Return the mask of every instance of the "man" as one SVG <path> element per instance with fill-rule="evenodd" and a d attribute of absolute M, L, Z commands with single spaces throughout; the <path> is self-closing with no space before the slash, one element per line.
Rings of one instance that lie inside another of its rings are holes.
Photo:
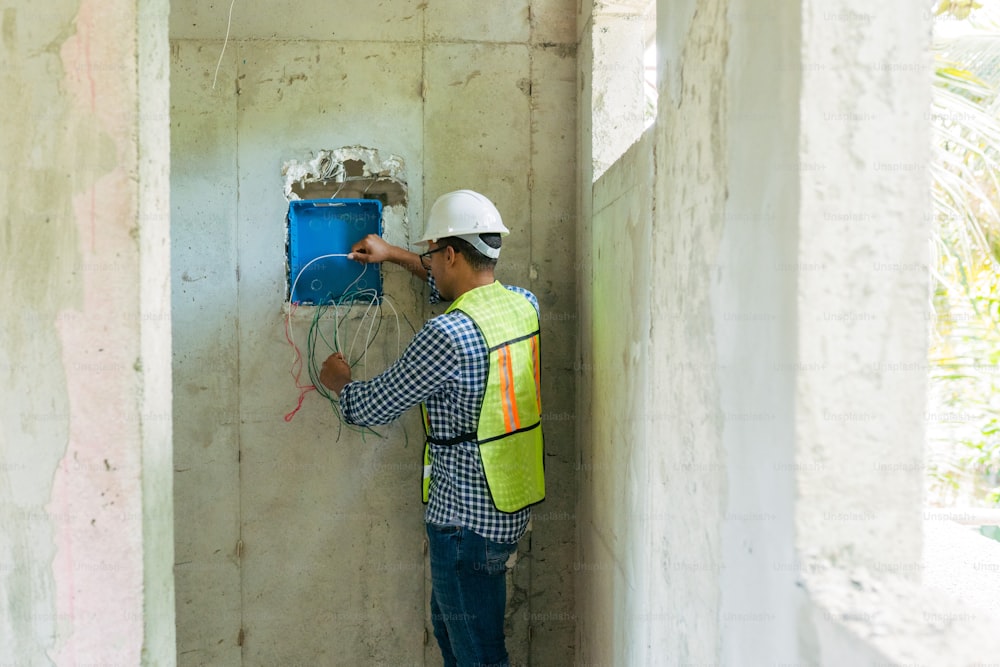
<path fill-rule="evenodd" d="M 468 189 L 442 195 L 431 208 L 422 242 L 429 246 L 421 256 L 387 243 L 377 236 L 368 236 L 353 247 L 350 257 L 363 263 L 394 262 L 430 283 L 432 303 L 440 298 L 454 302 L 445 314 L 429 319 L 394 365 L 368 382 L 351 382 L 350 369 L 342 354 L 332 354 L 323 364 L 320 381 L 340 396 L 342 415 L 350 424 L 371 425 L 388 423 L 420 403 L 426 432 L 423 487 L 432 578 L 431 615 L 445 667 L 508 666 L 503 630 L 506 595 L 506 562 L 526 528 L 531 506 L 544 498 L 539 371 L 539 323 L 537 298 L 525 289 L 502 286 L 493 276 L 503 237 L 509 233 L 495 207 L 486 197 Z"/>

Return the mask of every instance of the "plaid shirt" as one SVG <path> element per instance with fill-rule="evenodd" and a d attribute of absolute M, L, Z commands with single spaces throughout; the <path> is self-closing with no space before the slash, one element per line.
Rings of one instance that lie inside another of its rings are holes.
<path fill-rule="evenodd" d="M 426 403 L 434 438 L 444 440 L 476 431 L 489 365 L 489 354 L 485 340 L 471 318 L 458 310 L 429 319 L 407 347 L 400 359 L 383 373 L 369 381 L 352 381 L 345 386 L 340 395 L 341 410 L 346 422 L 358 425 L 377 425 L 393 421 L 408 409 L 422 402 Z M 496 509 L 490 497 L 476 441 L 468 441 L 452 445 L 430 444 L 432 463 L 429 500 L 425 517 L 428 523 L 461 525 L 488 539 L 505 543 L 515 542 L 524 534 L 530 514 L 530 507 L 508 514 Z M 507 286 L 509 290 L 524 295 L 538 311 L 539 307 L 536 296 L 522 288 Z M 431 278 L 431 303 L 439 302 L 440 296 Z"/>

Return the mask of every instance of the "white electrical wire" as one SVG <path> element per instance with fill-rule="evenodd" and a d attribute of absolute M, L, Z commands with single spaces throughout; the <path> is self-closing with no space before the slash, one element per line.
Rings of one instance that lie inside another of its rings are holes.
<path fill-rule="evenodd" d="M 319 256 L 306 263 L 298 273 L 292 284 L 292 286 L 289 292 L 289 301 L 291 302 L 299 279 L 305 270 L 313 263 L 322 259 L 337 257 L 349 257 L 349 253 L 333 253 Z M 363 275 L 368 265 L 366 264 L 356 280 L 346 289 L 345 288 L 344 293 L 348 292 L 351 286 L 358 282 Z"/>
<path fill-rule="evenodd" d="M 229 39 L 233 8 L 236 0 L 232 0 L 229 11 L 226 35 L 221 53 L 217 65 L 213 81 L 212 90 L 216 88 L 217 77 L 226 48 Z"/>
<path fill-rule="evenodd" d="M 377 304 L 378 300 L 377 294 L 373 294 L 372 300 L 369 303 L 367 308 L 360 321 L 356 332 L 351 344 L 348 355 L 349 360 L 353 352 L 354 346 L 357 340 L 363 325 L 365 319 L 371 311 L 372 307 Z M 364 371 L 365 377 L 368 377 L 367 372 L 367 359 L 368 351 L 372 338 L 372 334 L 376 319 L 375 315 L 372 315 L 368 333 L 362 357 Z"/>
<path fill-rule="evenodd" d="M 287 315 L 287 326 L 289 334 L 289 338 L 293 346 L 293 350 L 296 349 L 294 335 L 294 331 L 292 325 L 292 308 L 294 292 L 299 279 L 307 268 L 313 263 L 322 259 L 337 257 L 348 257 L 349 253 L 333 253 L 316 257 L 305 264 L 295 277 L 289 292 L 289 307 Z M 361 275 L 365 274 L 363 270 Z"/>
<path fill-rule="evenodd" d="M 389 305 L 393 312 L 395 318 L 397 335 L 397 357 L 401 354 L 401 336 L 398 313 L 388 296 L 383 295 L 383 302 Z"/>

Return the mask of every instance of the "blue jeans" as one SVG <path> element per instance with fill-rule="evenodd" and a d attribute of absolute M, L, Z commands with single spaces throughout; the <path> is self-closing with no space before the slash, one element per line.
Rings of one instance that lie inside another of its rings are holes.
<path fill-rule="evenodd" d="M 493 542 L 461 526 L 445 526 L 427 523 L 432 581 L 431 612 L 434 633 L 441 650 L 445 667 L 509 667 L 504 637 L 504 617 L 506 602 L 506 561 L 517 545 Z"/>

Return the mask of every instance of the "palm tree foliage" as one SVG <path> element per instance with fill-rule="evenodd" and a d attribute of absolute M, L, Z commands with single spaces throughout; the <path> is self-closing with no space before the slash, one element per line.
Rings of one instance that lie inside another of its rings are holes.
<path fill-rule="evenodd" d="M 928 469 L 932 502 L 989 505 L 1000 502 L 1000 119 L 1000 36 L 981 34 L 935 41 L 931 121 L 933 140 L 931 167 L 934 217 L 931 268 L 933 283 L 930 357 L 931 365 L 930 399 L 927 417 L 929 441 Z M 942 0 L 936 7 L 943 20 L 974 19 L 983 7 L 969 1 Z"/>

